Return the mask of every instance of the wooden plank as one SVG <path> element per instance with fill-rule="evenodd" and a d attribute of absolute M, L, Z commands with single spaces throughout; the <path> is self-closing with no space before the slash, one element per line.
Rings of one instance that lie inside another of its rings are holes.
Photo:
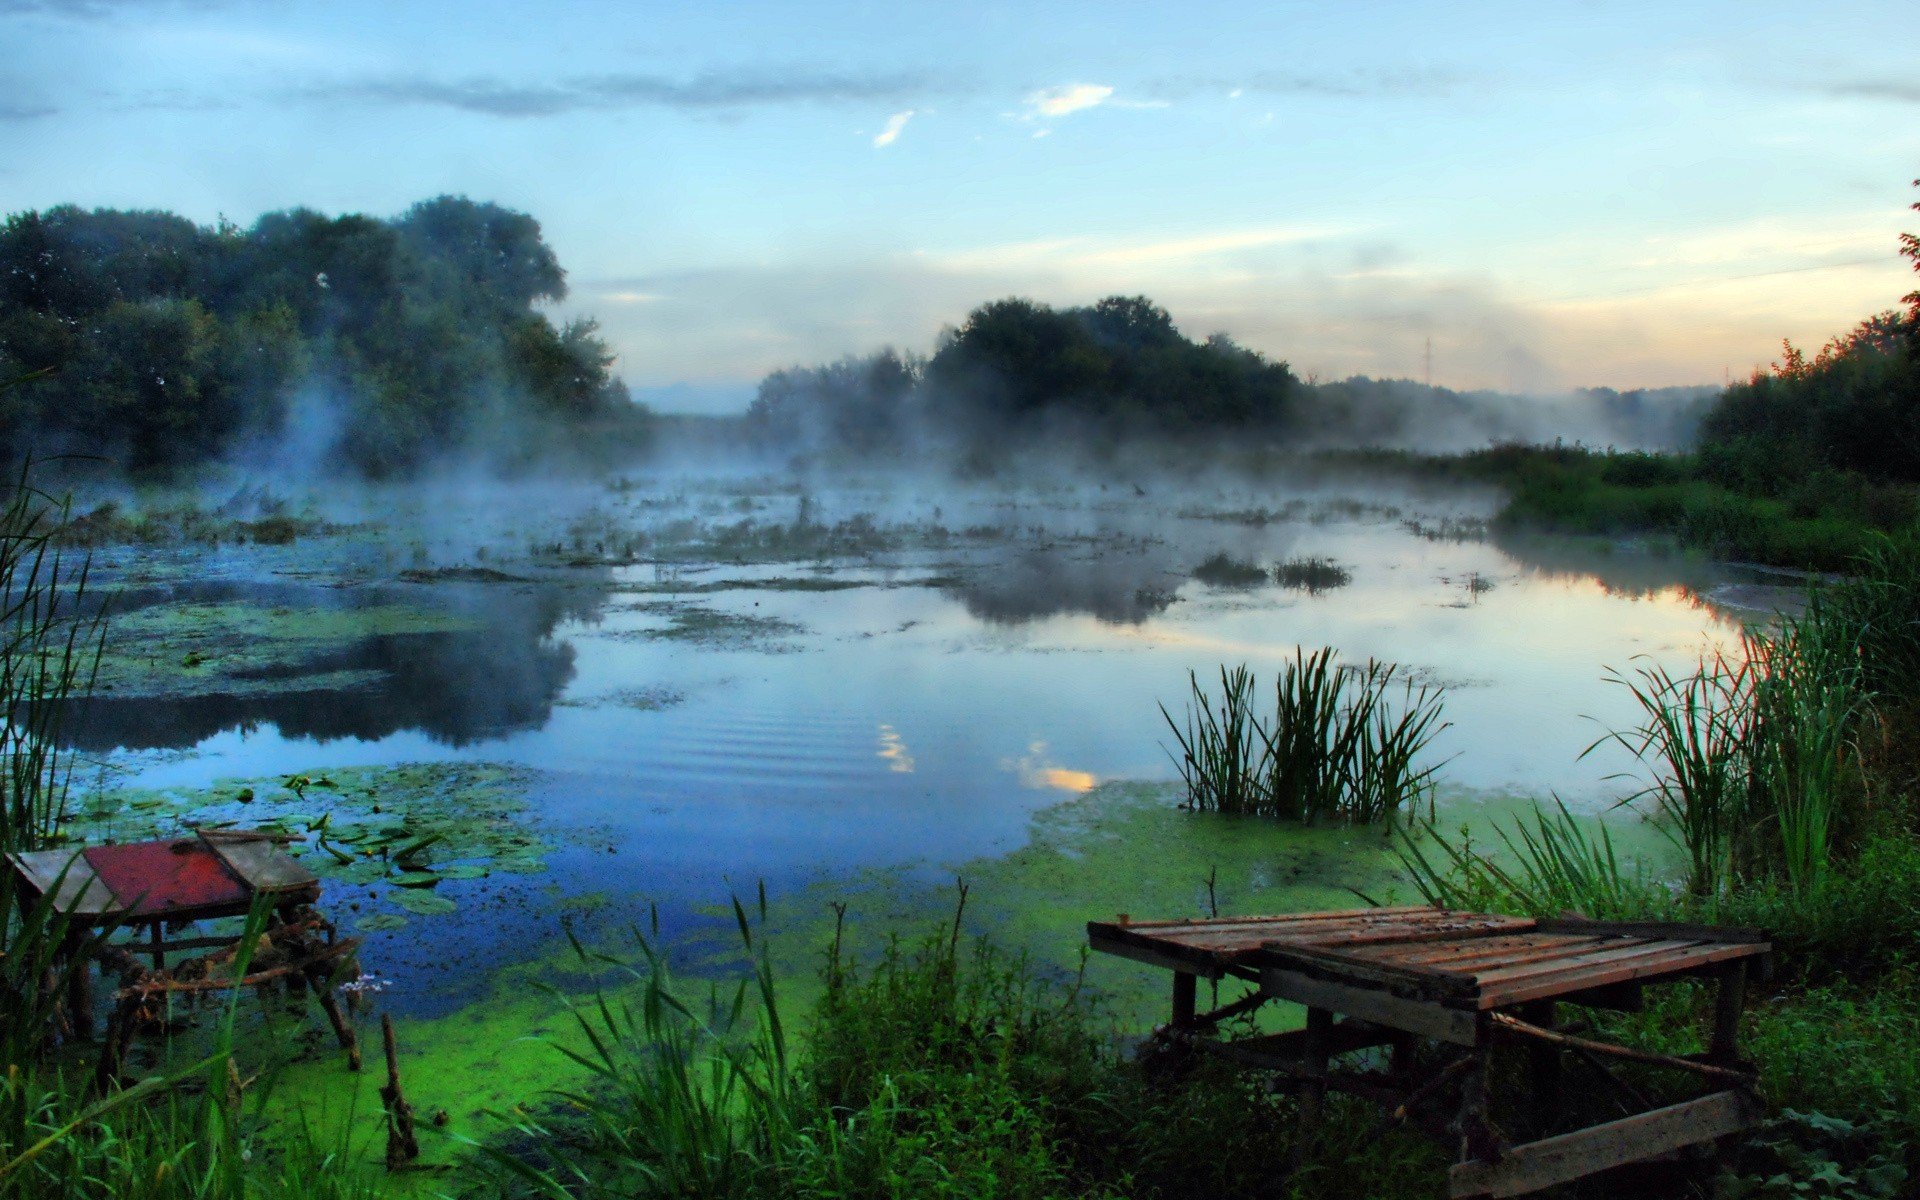
<path fill-rule="evenodd" d="M 1480 1009 L 1505 1006 L 1532 999 L 1561 996 L 1571 992 L 1668 976 L 1677 976 L 1717 963 L 1748 956 L 1748 945 L 1735 943 L 1706 946 L 1695 943 L 1683 949 L 1634 959 L 1611 965 L 1604 964 L 1481 987 Z"/>
<path fill-rule="evenodd" d="M 1693 940 L 1618 940 L 1604 943 L 1596 948 L 1567 956 L 1509 966 L 1496 963 L 1469 973 L 1484 987 L 1549 974 L 1558 974 L 1625 963 L 1652 955 L 1684 950 L 1709 951 L 1711 947 Z"/>
<path fill-rule="evenodd" d="M 1584 918 L 1561 917 L 1541 919 L 1537 926 L 1543 931 L 1578 933 L 1597 935 L 1615 934 L 1653 938 L 1763 944 L 1768 942 L 1766 931 L 1749 927 L 1720 926 L 1673 922 L 1647 922 L 1603 921 Z"/>
<path fill-rule="evenodd" d="M 1105 931 L 1097 931 L 1090 925 L 1089 932 L 1089 947 L 1094 951 L 1111 954 L 1159 968 L 1197 975 L 1210 979 L 1221 979 L 1226 973 L 1222 966 L 1202 956 L 1176 954 L 1163 947 L 1107 936 Z"/>
<path fill-rule="evenodd" d="M 1477 950 L 1468 943 L 1462 943 L 1460 951 L 1451 955 L 1411 956 L 1385 956 L 1363 951 L 1369 957 L 1378 957 L 1391 962 L 1403 962 L 1452 973 L 1470 974 L 1479 969 L 1515 965 L 1590 951 L 1610 942 L 1621 941 L 1613 938 L 1558 937 L 1536 941 L 1529 940 L 1535 935 L 1488 940 L 1489 944 Z"/>
<path fill-rule="evenodd" d="M 1324 980 L 1301 971 L 1279 967 L 1266 967 L 1261 970 L 1261 989 L 1279 998 L 1347 1015 L 1368 1022 L 1457 1044 L 1472 1045 L 1477 1041 L 1479 1024 L 1476 1013 L 1434 1002 L 1406 999 L 1380 990 Z"/>
<path fill-rule="evenodd" d="M 1130 921 L 1108 923 L 1120 928 L 1148 931 L 1182 928 L 1197 928 L 1247 924 L 1274 924 L 1335 918 L 1367 916 L 1386 916 L 1421 913 L 1440 913 L 1446 910 L 1423 906 L 1376 907 L 1345 910 L 1311 911 L 1298 913 L 1148 921 Z"/>
<path fill-rule="evenodd" d="M 23 880 L 41 896 L 52 894 L 55 911 L 65 914 L 83 917 L 99 917 L 119 910 L 121 906 L 87 861 L 80 848 L 13 853 L 7 856 Z"/>
<path fill-rule="evenodd" d="M 1497 934 L 1485 937 L 1450 937 L 1368 947 L 1355 952 L 1386 961 L 1431 965 L 1452 962 L 1459 958 L 1510 952 L 1523 952 L 1531 948 L 1546 948 L 1568 943 L 1597 942 L 1599 938 L 1585 938 L 1574 935 L 1544 935 L 1530 931 L 1508 934 Z"/>
<path fill-rule="evenodd" d="M 209 844 L 231 870 L 256 891 L 271 894 L 315 888 L 320 883 L 317 876 L 267 840 L 243 840 L 224 837 L 203 835 L 203 839 Z"/>
<path fill-rule="evenodd" d="M 1349 929 L 1334 929 L 1321 934 L 1305 934 L 1270 940 L 1304 944 L 1323 948 L 1422 944 L 1436 941 L 1459 940 L 1463 934 L 1489 936 L 1500 930 L 1524 930 L 1532 928 L 1532 921 L 1524 918 L 1477 918 L 1471 923 L 1463 921 L 1435 921 L 1416 926 L 1386 924 Z"/>
<path fill-rule="evenodd" d="M 1255 961 L 1262 968 L 1270 966 L 1301 970 L 1355 984 L 1376 986 L 1427 996 L 1466 996 L 1475 992 L 1471 977 L 1423 968 L 1378 962 L 1311 945 L 1270 944 Z"/>
<path fill-rule="evenodd" d="M 1449 1173 L 1449 1195 L 1457 1200 L 1468 1197 L 1509 1197 L 1527 1194 L 1744 1130 L 1757 1122 L 1752 1103 L 1738 1091 L 1720 1091 L 1704 1097 L 1507 1149 L 1498 1162 L 1470 1161 L 1454 1166 Z"/>

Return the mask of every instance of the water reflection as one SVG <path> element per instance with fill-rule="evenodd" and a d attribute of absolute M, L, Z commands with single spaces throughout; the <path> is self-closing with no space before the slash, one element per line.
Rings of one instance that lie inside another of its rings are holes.
<path fill-rule="evenodd" d="M 320 603 L 371 607 L 403 600 L 472 619 L 474 629 L 379 635 L 349 641 L 294 664 L 254 674 L 282 686 L 233 694 L 124 697 L 101 693 L 82 704 L 65 732 L 72 745 L 85 750 L 184 748 L 227 730 L 274 726 L 287 738 L 375 740 L 400 731 L 415 730 L 456 748 L 544 725 L 575 672 L 575 647 L 553 635 L 561 621 L 592 619 L 605 604 L 605 594 L 594 588 L 529 585 L 442 585 L 432 588 L 365 588 L 347 597 L 331 589 L 273 584 L 151 590 L 140 597 L 148 606 L 168 601 L 229 602 L 317 608 Z M 378 680 L 368 686 L 329 686 L 343 672 L 372 673 Z"/>

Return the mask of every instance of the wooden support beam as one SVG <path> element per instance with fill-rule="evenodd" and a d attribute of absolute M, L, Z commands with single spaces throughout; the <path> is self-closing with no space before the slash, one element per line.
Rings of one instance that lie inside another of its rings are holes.
<path fill-rule="evenodd" d="M 1192 1027 L 1195 1018 L 1197 987 L 1197 977 L 1193 974 L 1177 970 L 1173 976 L 1171 1026 L 1176 1029 L 1186 1029 Z"/>
<path fill-rule="evenodd" d="M 1712 1063 L 1731 1066 L 1739 1061 L 1738 1050 L 1739 1027 L 1745 1000 L 1747 965 L 1744 961 L 1736 961 L 1726 965 L 1719 977 L 1716 992 L 1715 1024 L 1708 1057 Z"/>
<path fill-rule="evenodd" d="M 1497 1162 L 1479 1160 L 1463 1162 L 1450 1169 L 1448 1194 L 1456 1200 L 1471 1197 L 1511 1197 L 1530 1193 L 1742 1131 L 1756 1123 L 1758 1105 L 1738 1091 L 1720 1091 L 1701 1098 L 1506 1149 Z"/>
<path fill-rule="evenodd" d="M 1276 997 L 1345 1014 L 1371 1023 L 1456 1044 L 1473 1045 L 1478 1038 L 1477 1014 L 1447 1005 L 1404 998 L 1379 990 L 1331 982 L 1297 971 L 1269 967 L 1261 972 L 1261 989 Z"/>

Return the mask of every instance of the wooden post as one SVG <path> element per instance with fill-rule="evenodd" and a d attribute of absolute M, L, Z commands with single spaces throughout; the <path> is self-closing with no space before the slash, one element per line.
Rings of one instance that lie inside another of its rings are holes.
<path fill-rule="evenodd" d="M 1309 1144 L 1320 1123 L 1329 1070 L 1333 1014 L 1331 1010 L 1308 1006 L 1301 1057 L 1302 1083 L 1293 1159 L 1296 1169 L 1304 1163 Z"/>
<path fill-rule="evenodd" d="M 382 1013 L 382 1030 L 388 1081 L 380 1092 L 387 1123 L 388 1137 L 385 1162 L 389 1170 L 397 1169 L 419 1157 L 419 1147 L 415 1134 L 412 1110 L 403 1095 L 397 1059 L 395 1036 L 390 1014 Z"/>
<path fill-rule="evenodd" d="M 77 1038 L 88 1039 L 92 1037 L 93 995 L 89 962 L 84 952 L 85 936 L 79 931 L 68 933 L 65 950 L 66 965 L 69 972 L 67 1001 L 73 1035 Z"/>
<path fill-rule="evenodd" d="M 1724 967 L 1719 976 L 1716 993 L 1715 1023 L 1709 1055 L 1711 1062 L 1728 1066 L 1738 1062 L 1738 1039 L 1740 1022 L 1745 1002 L 1746 964 L 1745 960 L 1735 960 Z"/>
<path fill-rule="evenodd" d="M 159 921 L 149 923 L 149 952 L 153 961 L 153 970 L 158 971 L 165 969 L 165 955 L 163 922 Z"/>
<path fill-rule="evenodd" d="M 1561 1109 L 1561 1052 L 1559 1046 L 1543 1041 L 1534 1041 L 1528 1045 L 1528 1071 L 1530 1087 L 1533 1093 L 1534 1111 L 1538 1114 L 1540 1129 L 1544 1134 L 1558 1122 Z M 1542 1000 L 1523 1005 L 1520 1014 L 1522 1019 L 1546 1029 L 1552 1029 L 1556 1004 L 1551 1000 Z"/>
<path fill-rule="evenodd" d="M 342 1011 L 330 985 L 331 977 L 325 966 L 312 966 L 303 973 L 305 979 L 326 1016 L 341 1046 L 347 1051 L 349 1070 L 358 1072 L 361 1068 L 361 1053 L 356 1033 Z"/>
<path fill-rule="evenodd" d="M 1489 1042 L 1484 1039 L 1473 1050 L 1462 1083 L 1460 1104 L 1454 1130 L 1458 1139 L 1457 1162 L 1466 1163 L 1480 1160 L 1489 1140 L 1487 1131 Z"/>
<path fill-rule="evenodd" d="M 1402 1079 L 1410 1078 L 1415 1067 L 1417 1041 L 1412 1035 L 1396 1032 L 1392 1038 L 1389 1068 L 1392 1074 Z"/>
<path fill-rule="evenodd" d="M 1197 977 L 1189 973 L 1177 971 L 1173 975 L 1172 1026 L 1176 1029 L 1184 1029 L 1193 1026 L 1196 1011 L 1197 989 Z"/>

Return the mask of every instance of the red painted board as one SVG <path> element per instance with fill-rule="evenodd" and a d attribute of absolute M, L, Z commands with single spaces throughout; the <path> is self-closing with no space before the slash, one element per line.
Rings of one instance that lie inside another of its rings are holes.
<path fill-rule="evenodd" d="M 229 869 L 217 854 L 199 840 L 180 840 L 91 847 L 84 851 L 85 859 L 116 899 L 128 909 L 126 915 L 136 918 L 246 903 L 251 895 L 245 883 Z"/>

